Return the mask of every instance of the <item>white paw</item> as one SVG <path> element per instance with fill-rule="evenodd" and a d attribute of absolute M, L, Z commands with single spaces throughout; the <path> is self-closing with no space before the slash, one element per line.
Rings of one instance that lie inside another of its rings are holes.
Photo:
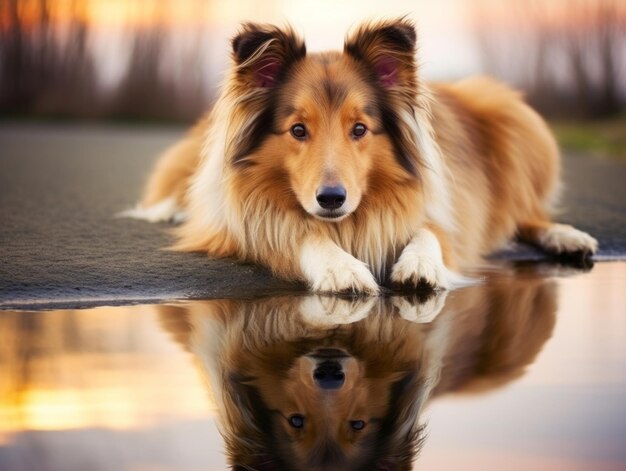
<path fill-rule="evenodd" d="M 438 291 L 423 302 L 416 300 L 411 300 L 404 297 L 397 297 L 393 298 L 393 304 L 398 310 L 401 317 L 411 322 L 418 323 L 430 323 L 440 314 L 444 306 L 448 291 Z"/>
<path fill-rule="evenodd" d="M 379 290 L 378 285 L 374 277 L 365 264 L 355 259 L 347 259 L 343 260 L 338 260 L 332 265 L 328 265 L 321 270 L 318 276 L 314 277 L 311 281 L 313 290 L 317 292 L 327 292 L 334 293 L 351 292 L 358 293 L 377 294 Z"/>
<path fill-rule="evenodd" d="M 423 228 L 418 231 L 411 241 L 405 248 L 392 269 L 391 276 L 391 281 L 396 284 L 405 285 L 416 287 L 420 284 L 426 284 L 435 289 L 451 289 L 473 284 L 474 281 L 450 270 L 444 265 L 441 247 L 437 238 L 430 230 Z"/>
<path fill-rule="evenodd" d="M 404 251 L 402 255 L 393 267 L 391 275 L 392 282 L 403 285 L 407 285 L 416 286 L 422 282 L 436 289 L 450 289 L 452 284 L 450 272 L 443 263 L 443 261 L 425 254 L 413 254 L 416 256 L 410 256 L 404 257 Z"/>
<path fill-rule="evenodd" d="M 586 233 L 575 228 L 569 225 L 559 224 L 552 224 L 539 239 L 541 246 L 548 251 L 559 254 L 563 253 L 586 252 L 593 254 L 597 251 L 598 245 L 598 241 Z"/>
<path fill-rule="evenodd" d="M 313 326 L 328 327 L 337 325 L 354 323 L 363 319 L 367 316 L 376 304 L 376 298 L 345 299 L 332 296 L 308 296 L 302 300 L 300 307 L 300 311 L 305 321 Z"/>
<path fill-rule="evenodd" d="M 322 242 L 308 242 L 303 245 L 300 260 L 302 270 L 312 289 L 317 292 L 338 293 L 348 292 L 375 295 L 379 294 L 379 287 L 373 275 L 365 264 L 341 249 L 329 240 Z"/>

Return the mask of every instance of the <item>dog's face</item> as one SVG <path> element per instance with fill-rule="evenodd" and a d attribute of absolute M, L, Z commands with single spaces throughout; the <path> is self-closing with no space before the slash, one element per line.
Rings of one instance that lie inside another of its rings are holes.
<path fill-rule="evenodd" d="M 363 462 L 369 454 L 367 443 L 374 443 L 380 431 L 381 424 L 388 412 L 390 387 L 400 374 L 390 372 L 383 377 L 367 378 L 365 364 L 342 350 L 332 349 L 317 349 L 296 359 L 287 372 L 277 372 L 261 374 L 255 382 L 268 408 L 274 411 L 273 420 L 277 435 L 285 437 L 282 444 L 284 454 L 304 469 L 323 469 L 330 464 Z"/>
<path fill-rule="evenodd" d="M 353 61 L 337 54 L 310 58 L 295 66 L 292 75 L 279 94 L 276 122 L 280 134 L 268 138 L 267 146 L 278 150 L 289 178 L 289 183 L 300 205 L 310 214 L 318 218 L 339 220 L 351 213 L 359 206 L 363 192 L 367 187 L 367 180 L 377 159 L 393 162 L 393 151 L 388 137 L 384 134 L 379 112 L 374 100 L 375 92 L 372 86 L 365 81 Z"/>
<path fill-rule="evenodd" d="M 410 180 L 416 177 L 419 157 L 409 129 L 412 101 L 417 92 L 414 57 L 415 33 L 412 25 L 405 20 L 364 26 L 347 39 L 343 53 L 306 54 L 303 42 L 291 32 L 265 26 L 249 25 L 233 40 L 234 56 L 237 65 L 237 93 L 247 97 L 240 108 L 242 129 L 232 150 L 234 164 L 247 169 L 254 167 L 255 184 L 266 187 L 284 204 L 299 207 L 316 218 L 329 221 L 339 221 L 354 212 L 366 199 L 393 182 Z"/>
<path fill-rule="evenodd" d="M 412 436 L 405 433 L 406 445 L 402 439 L 392 445 L 383 445 L 395 432 L 394 427 L 403 428 L 406 420 L 397 418 L 403 414 L 410 416 L 407 397 L 414 398 L 420 386 L 413 371 L 377 371 L 376 361 L 358 359 L 344 349 L 323 347 L 313 349 L 309 353 L 292 358 L 285 370 L 284 364 L 270 365 L 262 361 L 246 373 L 246 381 L 231 383 L 238 397 L 246 397 L 243 403 L 250 404 L 257 422 L 266 424 L 267 433 L 271 435 L 275 456 L 280 458 L 284 466 L 275 469 L 300 469 L 317 470 L 340 469 L 359 469 L 376 464 L 381 469 L 387 469 L 381 448 L 394 447 L 402 448 L 408 455 L 412 454 Z"/>

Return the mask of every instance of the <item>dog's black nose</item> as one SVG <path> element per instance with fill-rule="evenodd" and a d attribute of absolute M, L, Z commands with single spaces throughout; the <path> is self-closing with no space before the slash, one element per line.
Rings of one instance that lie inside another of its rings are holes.
<path fill-rule="evenodd" d="M 318 188 L 316 195 L 317 201 L 322 208 L 332 210 L 339 208 L 343 205 L 346 199 L 346 189 L 342 186 L 334 186 L 332 187 L 325 186 Z"/>
<path fill-rule="evenodd" d="M 345 380 L 345 376 L 342 370 L 340 363 L 336 361 L 325 361 L 317 366 L 313 373 L 313 376 L 316 383 L 321 389 L 338 389 L 342 387 Z"/>

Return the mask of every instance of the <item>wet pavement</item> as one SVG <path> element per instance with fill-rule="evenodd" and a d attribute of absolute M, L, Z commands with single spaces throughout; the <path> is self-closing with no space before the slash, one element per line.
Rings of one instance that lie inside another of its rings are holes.
<path fill-rule="evenodd" d="M 0 124 L 0 308 L 71 308 L 87 306 L 155 302 L 169 299 L 249 297 L 264 294 L 286 294 L 303 288 L 273 278 L 262 268 L 226 260 L 210 260 L 201 255 L 162 251 L 170 242 L 166 225 L 153 225 L 140 221 L 112 218 L 115 213 L 133 205 L 137 200 L 149 168 L 158 154 L 182 135 L 183 129 L 161 128 Z M 558 218 L 592 234 L 601 242 L 597 260 L 625 259 L 626 253 L 626 163 L 569 155 L 564 160 L 564 171 L 567 190 L 563 199 L 563 211 Z M 515 260 L 539 260 L 544 255 L 525 246 L 499 254 L 500 258 Z"/>
<path fill-rule="evenodd" d="M 363 300 L 297 295 L 248 299 L 221 299 L 168 304 L 29 312 L 0 311 L 0 469 L 16 471 L 224 470 L 232 463 L 259 470 L 310 469 L 408 469 L 415 460 L 415 469 L 460 470 L 626 470 L 626 315 L 626 262 L 598 263 L 589 273 L 546 265 L 502 266 L 485 274 L 482 284 L 426 298 L 397 297 Z"/>

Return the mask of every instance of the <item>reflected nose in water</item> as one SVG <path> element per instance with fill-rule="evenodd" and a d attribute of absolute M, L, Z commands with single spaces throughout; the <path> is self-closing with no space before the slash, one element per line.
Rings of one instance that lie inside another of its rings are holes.
<path fill-rule="evenodd" d="M 315 382 L 318 387 L 324 390 L 333 390 L 340 389 L 343 385 L 345 381 L 345 376 L 341 364 L 337 361 L 330 361 L 328 360 L 323 362 L 314 369 L 313 376 Z"/>

